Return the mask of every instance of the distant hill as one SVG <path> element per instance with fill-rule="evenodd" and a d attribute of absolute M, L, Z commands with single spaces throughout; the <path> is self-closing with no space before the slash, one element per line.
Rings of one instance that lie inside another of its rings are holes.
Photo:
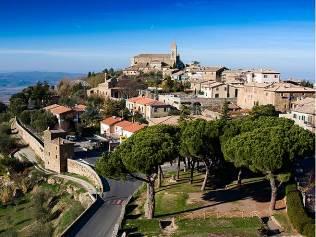
<path fill-rule="evenodd" d="M 85 76 L 84 74 L 76 73 L 54 72 L 43 72 L 33 71 L 31 72 L 0 72 L 0 101 L 7 102 L 12 94 L 16 93 L 20 91 L 24 88 L 34 84 L 40 81 L 47 81 L 51 85 L 55 85 L 61 80 L 65 78 L 73 79 Z"/>

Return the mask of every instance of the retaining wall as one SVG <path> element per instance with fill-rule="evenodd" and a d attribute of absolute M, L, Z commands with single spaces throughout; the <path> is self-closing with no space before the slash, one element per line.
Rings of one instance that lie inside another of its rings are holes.
<path fill-rule="evenodd" d="M 87 165 L 77 161 L 75 160 L 69 159 L 67 160 L 68 172 L 71 173 L 72 173 L 87 177 L 89 179 L 93 182 L 96 187 L 98 187 L 100 192 L 102 193 L 103 191 L 103 185 L 101 180 L 97 173 L 96 173 L 94 169 Z"/>
<path fill-rule="evenodd" d="M 79 216 L 74 220 L 72 224 L 71 223 L 65 231 L 59 236 L 62 237 L 75 237 L 82 227 L 91 217 L 96 211 L 103 203 L 103 201 L 98 195 L 96 198 L 92 197 L 94 200 L 92 204 Z"/>
<path fill-rule="evenodd" d="M 24 127 L 16 118 L 13 123 L 13 124 L 18 131 L 18 133 L 24 141 L 26 143 L 34 150 L 35 154 L 41 158 L 43 161 L 44 155 L 44 143 L 39 138 L 32 134 L 31 130 L 30 132 L 26 127 Z"/>

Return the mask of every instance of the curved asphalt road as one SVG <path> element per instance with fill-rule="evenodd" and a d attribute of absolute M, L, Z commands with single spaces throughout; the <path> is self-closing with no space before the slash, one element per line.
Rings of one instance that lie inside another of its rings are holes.
<path fill-rule="evenodd" d="M 96 211 L 86 222 L 77 233 L 76 236 L 81 237 L 86 237 L 90 236 L 97 237 L 111 237 L 114 227 L 117 222 L 121 212 L 122 206 L 122 202 L 128 198 L 137 188 L 140 184 L 140 182 L 132 179 L 126 181 L 122 181 L 108 180 L 107 184 L 105 184 L 105 190 L 109 190 L 103 193 L 103 203 Z"/>

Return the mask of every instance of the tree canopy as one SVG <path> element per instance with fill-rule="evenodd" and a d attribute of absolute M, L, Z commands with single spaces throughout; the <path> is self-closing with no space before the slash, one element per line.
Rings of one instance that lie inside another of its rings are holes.
<path fill-rule="evenodd" d="M 216 164 L 219 159 L 220 155 L 219 133 L 219 129 L 216 122 L 208 122 L 202 119 L 199 119 L 187 122 L 182 125 L 180 149 L 180 154 L 185 157 L 188 156 L 195 161 L 201 161 L 205 164 L 206 172 L 204 181 L 201 190 L 204 190 L 206 185 L 211 166 Z"/>
<path fill-rule="evenodd" d="M 131 136 L 128 140 L 119 145 L 110 155 L 104 155 L 102 159 L 97 162 L 96 167 L 97 171 L 103 176 L 115 178 L 123 178 L 127 175 L 130 175 L 138 179 L 147 183 L 148 194 L 147 201 L 147 210 L 146 214 L 149 219 L 153 218 L 155 202 L 154 193 L 155 195 L 154 185 L 158 171 L 158 166 L 167 161 L 175 159 L 177 155 L 177 135 L 178 131 L 175 127 L 164 125 L 158 125 L 156 126 L 148 127 Z"/>
<path fill-rule="evenodd" d="M 253 117 L 266 116 L 278 116 L 278 112 L 276 111 L 274 106 L 270 104 L 266 105 L 255 105 L 250 113 L 250 115 L 255 116 Z"/>
<path fill-rule="evenodd" d="M 223 151 L 226 159 L 233 162 L 236 167 L 244 166 L 255 172 L 259 172 L 268 175 L 272 189 L 270 209 L 274 210 L 277 189 L 275 182 L 275 175 L 277 175 L 290 172 L 291 167 L 295 159 L 295 158 L 314 153 L 314 136 L 309 132 L 295 125 L 289 128 L 283 126 L 266 127 L 262 127 L 246 132 L 240 134 L 230 139 L 225 143 Z"/>

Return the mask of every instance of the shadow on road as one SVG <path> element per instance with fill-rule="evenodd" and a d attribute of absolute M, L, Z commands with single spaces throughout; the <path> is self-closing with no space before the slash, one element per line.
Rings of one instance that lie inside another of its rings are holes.
<path fill-rule="evenodd" d="M 107 192 L 110 191 L 110 186 L 108 180 L 107 182 L 107 178 L 106 180 L 103 176 L 100 176 L 103 186 L 103 192 Z"/>
<path fill-rule="evenodd" d="M 103 204 L 104 202 L 98 195 L 97 198 L 96 203 L 92 204 L 91 208 L 90 208 L 79 217 L 75 225 L 73 225 L 66 231 L 62 237 L 75 237 L 77 234 L 88 221 L 96 212 Z"/>

